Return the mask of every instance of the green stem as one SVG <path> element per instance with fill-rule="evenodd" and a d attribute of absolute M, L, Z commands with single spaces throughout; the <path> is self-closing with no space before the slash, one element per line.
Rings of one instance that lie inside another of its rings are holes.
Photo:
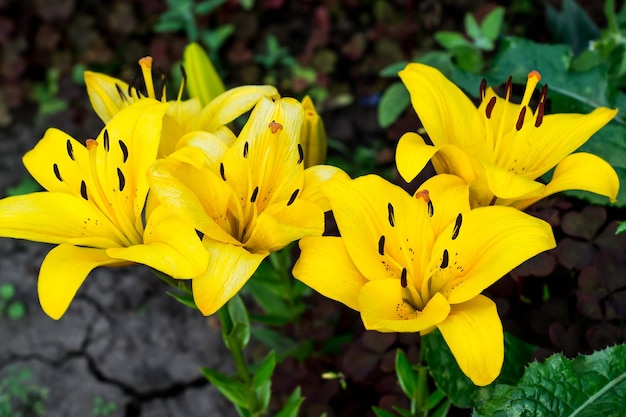
<path fill-rule="evenodd" d="M 175 279 L 166 274 L 165 274 L 160 271 L 153 269 L 154 274 L 160 279 L 172 287 L 182 291 L 189 295 L 193 294 L 191 288 L 187 285 L 185 281 Z"/>
<path fill-rule="evenodd" d="M 425 417 L 429 414 L 426 406 L 428 395 L 428 366 L 426 365 L 425 350 L 423 343 L 420 343 L 420 354 L 419 363 L 413 368 L 417 371 L 418 381 L 416 392 L 414 398 L 411 399 L 411 412 L 413 416 L 420 417 Z"/>

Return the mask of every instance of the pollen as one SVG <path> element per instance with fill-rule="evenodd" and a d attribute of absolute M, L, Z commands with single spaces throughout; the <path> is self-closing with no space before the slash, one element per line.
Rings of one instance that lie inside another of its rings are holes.
<path fill-rule="evenodd" d="M 270 122 L 268 126 L 272 134 L 276 134 L 279 131 L 283 129 L 283 125 L 277 122 L 273 121 L 271 122 Z"/>

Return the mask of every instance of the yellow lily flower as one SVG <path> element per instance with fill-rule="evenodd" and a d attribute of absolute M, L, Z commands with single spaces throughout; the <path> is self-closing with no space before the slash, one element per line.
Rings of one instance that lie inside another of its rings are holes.
<path fill-rule="evenodd" d="M 29 172 L 47 191 L 0 199 L 0 236 L 56 244 L 43 261 L 38 279 L 38 292 L 42 308 L 51 318 L 58 319 L 64 314 L 79 288 L 91 270 L 99 266 L 111 267 L 142 263 L 176 278 L 191 278 L 206 268 L 208 258 L 194 229 L 175 217 L 164 207 L 146 203 L 148 191 L 147 171 L 156 158 L 163 116 L 168 106 L 152 100 L 144 100 L 118 112 L 104 128 L 96 140 L 88 140 L 85 146 L 60 130 L 50 128 L 36 146 L 24 156 L 23 161 Z M 142 220 L 144 208 L 147 221 L 145 227 Z"/>
<path fill-rule="evenodd" d="M 382 332 L 418 332 L 426 334 L 435 328 L 439 328 L 463 372 L 477 385 L 488 385 L 498 376 L 503 362 L 504 351 L 502 326 L 494 302 L 480 293 L 517 265 L 543 251 L 556 246 L 549 224 L 513 208 L 500 206 L 478 208 L 470 211 L 467 185 L 459 177 L 443 174 L 428 180 L 413 197 L 400 188 L 375 175 L 370 175 L 351 180 L 333 178 L 320 187 L 329 200 L 342 237 L 306 237 L 300 241 L 301 254 L 293 270 L 295 277 L 322 294 L 360 312 L 365 328 Z"/>
<path fill-rule="evenodd" d="M 576 189 L 594 192 L 609 197 L 614 203 L 619 189 L 618 175 L 609 164 L 595 155 L 586 153 L 571 154 L 614 117 L 618 111 L 602 107 L 589 114 L 565 114 L 543 115 L 548 86 L 543 87 L 535 112 L 528 105 L 540 78 L 538 71 L 530 72 L 521 104 L 510 103 L 511 81 L 507 83 L 505 98 L 499 97 L 483 83 L 480 90 L 482 100 L 477 109 L 464 93 L 437 70 L 423 64 L 409 64 L 399 75 L 411 94 L 411 101 L 433 145 L 426 144 L 423 138 L 416 133 L 406 133 L 399 141 L 396 153 L 397 168 L 404 179 L 410 182 L 431 159 L 437 173 L 457 174 L 470 185 L 472 206 L 509 205 L 522 209 L 547 196 L 565 190 Z M 556 166 L 552 179 L 547 185 L 534 180 Z"/>
<path fill-rule="evenodd" d="M 298 101 L 287 98 L 276 101 L 261 98 L 235 142 L 230 147 L 217 137 L 202 133 L 199 141 L 187 138 L 188 146 L 179 150 L 166 159 L 157 161 L 149 173 L 151 189 L 159 201 L 203 234 L 203 243 L 211 258 L 207 270 L 192 280 L 192 287 L 195 303 L 204 315 L 213 314 L 240 290 L 267 255 L 304 236 L 321 235 L 324 228 L 324 217 L 322 208 L 314 202 L 301 198 L 306 177 L 303 165 L 304 155 L 299 140 L 304 111 Z M 320 169 L 320 176 L 332 177 L 335 172 Z M 315 178 L 309 178 L 308 183 L 315 184 Z"/>
<path fill-rule="evenodd" d="M 214 98 L 208 105 L 203 106 L 198 96 L 182 102 L 181 98 L 186 76 L 183 70 L 183 84 L 179 90 L 177 100 L 173 101 L 166 101 L 166 93 L 164 83 L 162 79 L 160 91 L 156 88 L 152 73 L 153 58 L 148 56 L 139 60 L 146 91 L 142 93 L 135 85 L 130 85 L 116 78 L 103 74 L 89 71 L 85 71 L 84 76 L 90 101 L 95 111 L 105 124 L 122 109 L 137 101 L 149 98 L 160 100 L 169 104 L 163 126 L 163 133 L 159 150 L 159 157 L 164 157 L 179 149 L 178 140 L 188 132 L 201 130 L 216 134 L 226 141 L 233 141 L 235 136 L 226 125 L 251 109 L 262 96 L 276 99 L 280 97 L 275 87 L 267 85 L 237 87 L 226 91 Z M 194 78 L 198 75 L 194 67 Z"/>
<path fill-rule="evenodd" d="M 302 129 L 301 142 L 304 149 L 304 164 L 305 168 L 325 163 L 327 151 L 327 138 L 326 133 L 322 119 L 317 112 L 313 103 L 309 96 L 305 96 L 302 102 L 303 107 L 305 111 L 305 117 Z"/>

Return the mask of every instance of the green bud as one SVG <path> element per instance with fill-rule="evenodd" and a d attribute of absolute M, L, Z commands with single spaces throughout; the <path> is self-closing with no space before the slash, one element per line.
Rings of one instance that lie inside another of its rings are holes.
<path fill-rule="evenodd" d="M 217 96 L 225 91 L 224 85 L 221 79 L 203 48 L 197 43 L 193 42 L 187 46 L 184 52 L 184 56 L 183 63 L 186 75 L 186 85 L 188 94 L 192 98 L 199 98 L 203 108 Z"/>

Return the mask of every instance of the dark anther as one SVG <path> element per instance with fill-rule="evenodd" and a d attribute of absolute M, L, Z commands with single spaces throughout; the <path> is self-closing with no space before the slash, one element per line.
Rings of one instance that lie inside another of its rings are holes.
<path fill-rule="evenodd" d="M 243 152 L 243 157 L 246 158 L 247 158 L 249 146 L 248 142 L 245 142 Z"/>
<path fill-rule="evenodd" d="M 253 191 L 250 201 L 252 202 L 250 203 L 255 203 L 256 200 L 258 195 L 259 189 L 259 188 L 257 185 Z"/>
<path fill-rule="evenodd" d="M 74 160 L 73 149 L 72 143 L 71 142 L 69 138 L 66 143 L 66 148 L 68 155 L 70 158 L 70 159 Z"/>
<path fill-rule="evenodd" d="M 518 132 L 522 128 L 525 116 L 526 110 L 526 106 L 523 106 L 520 111 L 516 125 L 516 129 Z"/>
<path fill-rule="evenodd" d="M 391 226 L 394 227 L 395 225 L 395 216 L 394 209 L 391 203 L 388 203 L 388 220 Z"/>
<path fill-rule="evenodd" d="M 117 168 L 117 172 L 119 181 L 119 188 L 122 192 L 125 186 L 125 178 L 120 168 Z"/>
<path fill-rule="evenodd" d="M 407 272 L 406 268 L 403 268 L 401 273 L 401 277 L 400 279 L 402 288 L 406 288 L 408 284 L 407 279 Z"/>
<path fill-rule="evenodd" d="M 299 158 L 297 163 L 300 164 L 303 162 L 304 158 L 304 152 L 301 144 L 298 144 L 298 148 Z"/>
<path fill-rule="evenodd" d="M 548 90 L 548 84 L 544 84 L 544 85 L 541 90 L 540 95 L 540 99 L 539 97 L 540 102 L 544 102 L 547 96 Z"/>
<path fill-rule="evenodd" d="M 378 243 L 378 251 L 381 256 L 384 255 L 385 236 L 383 235 L 381 235 L 381 236 Z"/>
<path fill-rule="evenodd" d="M 486 114 L 486 117 L 489 119 L 491 116 L 496 103 L 496 98 L 495 96 L 491 98 L 487 105 L 485 110 Z"/>
<path fill-rule="evenodd" d="M 290 197 L 290 199 L 288 201 L 287 206 L 290 206 L 295 200 L 299 192 L 299 189 L 296 189 L 292 194 Z"/>
<path fill-rule="evenodd" d="M 86 200 L 88 200 L 88 197 L 86 184 L 84 180 L 82 182 L 81 180 L 81 185 L 80 192 L 82 197 Z"/>
<path fill-rule="evenodd" d="M 447 249 L 444 249 L 442 260 L 442 262 L 440 266 L 442 269 L 447 267 L 449 262 L 449 257 Z"/>
<path fill-rule="evenodd" d="M 104 144 L 104 150 L 108 152 L 110 148 L 110 144 L 108 131 L 105 129 L 103 134 Z"/>
<path fill-rule="evenodd" d="M 125 163 L 127 161 L 128 157 L 128 149 L 124 142 L 121 140 L 118 141 L 120 147 L 123 154 L 123 163 Z"/>
<path fill-rule="evenodd" d="M 181 63 L 180 68 L 181 74 L 183 82 L 186 82 L 187 76 L 186 71 L 183 65 Z"/>
<path fill-rule="evenodd" d="M 432 203 L 433 202 L 429 200 L 427 204 L 427 206 L 429 217 L 432 217 L 434 214 L 434 207 Z"/>
<path fill-rule="evenodd" d="M 166 84 L 166 75 L 162 68 L 157 68 L 158 74 L 159 72 L 160 81 L 160 85 L 158 88 L 158 94 L 157 99 L 162 100 L 165 92 Z"/>
<path fill-rule="evenodd" d="M 544 114 L 544 101 L 540 102 L 537 109 L 537 113 L 535 123 L 535 127 L 539 127 L 542 123 L 543 118 Z"/>
<path fill-rule="evenodd" d="M 132 98 L 132 91 L 134 83 L 137 81 L 137 77 L 135 76 L 128 85 L 128 87 L 127 92 L 129 97 Z M 137 94 L 139 98 L 138 90 L 137 93 Z M 135 90 L 137 90 L 136 87 Z"/>
<path fill-rule="evenodd" d="M 126 96 L 119 85 L 116 82 L 115 86 L 119 96 L 125 102 L 127 102 L 127 98 Z"/>
<path fill-rule="evenodd" d="M 505 90 L 505 97 L 508 101 L 510 99 L 512 92 L 512 76 L 509 76 L 506 83 Z"/>
<path fill-rule="evenodd" d="M 196 229 L 195 230 L 195 231 L 201 242 L 203 239 L 204 233 Z"/>
<path fill-rule="evenodd" d="M 479 90 L 479 96 L 482 101 L 484 99 L 486 95 L 487 81 L 485 78 L 483 78 L 480 83 Z"/>
<path fill-rule="evenodd" d="M 53 170 L 56 177 L 60 182 L 63 182 L 62 177 L 61 177 L 58 165 L 55 162 L 53 165 Z"/>
<path fill-rule="evenodd" d="M 226 181 L 225 175 L 225 171 L 224 164 L 222 163 L 220 163 L 220 174 L 223 180 Z"/>
<path fill-rule="evenodd" d="M 456 219 L 455 224 L 453 229 L 452 240 L 454 240 L 458 237 L 460 230 L 460 229 L 462 222 L 462 215 L 463 214 L 459 213 Z"/>

